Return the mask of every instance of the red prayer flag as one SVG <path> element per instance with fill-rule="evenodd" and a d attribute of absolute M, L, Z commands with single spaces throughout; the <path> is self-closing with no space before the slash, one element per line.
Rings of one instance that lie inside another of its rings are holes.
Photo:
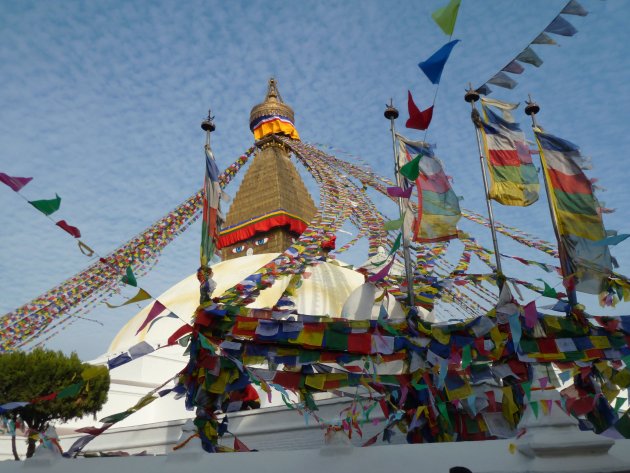
<path fill-rule="evenodd" d="M 149 312 L 146 318 L 136 332 L 136 336 L 141 331 L 154 319 L 162 312 L 166 309 L 164 305 L 157 300 L 156 300 Z"/>
<path fill-rule="evenodd" d="M 58 226 L 76 238 L 80 238 L 81 234 L 80 230 L 76 227 L 69 225 L 65 220 L 61 220 L 55 223 Z"/>
<path fill-rule="evenodd" d="M 0 181 L 8 186 L 13 190 L 17 192 L 27 184 L 34 178 L 30 177 L 16 177 L 10 176 L 4 173 L 0 172 Z"/>
<path fill-rule="evenodd" d="M 426 130 L 429 126 L 432 119 L 433 107 L 432 106 L 421 112 L 414 102 L 410 91 L 408 91 L 408 106 L 409 118 L 406 123 L 406 127 L 409 128 L 421 130 Z"/>
<path fill-rule="evenodd" d="M 250 452 L 251 450 L 241 441 L 235 436 L 234 437 L 234 450 L 238 452 Z"/>

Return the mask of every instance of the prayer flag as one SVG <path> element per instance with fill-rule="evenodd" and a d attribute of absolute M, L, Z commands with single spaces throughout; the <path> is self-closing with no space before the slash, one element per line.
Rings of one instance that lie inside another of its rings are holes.
<path fill-rule="evenodd" d="M 30 177 L 18 177 L 10 176 L 0 171 L 0 181 L 8 186 L 13 190 L 17 192 L 27 184 L 34 178 Z"/>
<path fill-rule="evenodd" d="M 543 30 L 546 32 L 564 36 L 572 36 L 577 33 L 577 29 L 568 21 L 559 15 Z"/>
<path fill-rule="evenodd" d="M 432 13 L 432 17 L 436 23 L 446 35 L 451 36 L 453 33 L 461 1 L 462 0 L 450 0 L 450 2 L 444 7 L 438 9 Z"/>
<path fill-rule="evenodd" d="M 440 81 L 442 72 L 446 62 L 448 59 L 453 48 L 461 40 L 453 40 L 443 46 L 428 59 L 418 64 L 419 67 L 433 84 L 438 84 Z"/>
<path fill-rule="evenodd" d="M 517 206 L 529 206 L 538 200 L 539 185 L 537 171 L 533 164 L 525 136 L 517 123 L 508 121 L 493 111 L 490 105 L 498 108 L 509 114 L 512 104 L 507 104 L 496 100 L 490 101 L 481 99 L 483 115 L 484 115 L 480 129 L 490 176 L 489 198 L 494 200 L 504 205 Z"/>
<path fill-rule="evenodd" d="M 542 32 L 533 40 L 531 44 L 546 45 L 553 45 L 557 44 L 555 40 L 548 36 L 546 33 Z"/>
<path fill-rule="evenodd" d="M 591 182 L 582 171 L 580 164 L 583 160 L 578 147 L 574 144 L 561 138 L 535 130 L 535 134 L 540 150 L 540 158 L 544 165 L 547 182 L 551 190 L 551 201 L 556 214 L 560 239 L 566 254 L 561 256 L 565 261 L 569 273 L 563 276 L 574 276 L 576 290 L 593 294 L 598 294 L 604 290 L 603 284 L 612 272 L 612 259 L 607 245 L 601 243 L 607 236 L 599 210 L 599 203 L 594 195 Z"/>
<path fill-rule="evenodd" d="M 565 6 L 561 12 L 561 14 L 568 14 L 580 16 L 588 16 L 588 11 L 584 9 L 580 3 L 576 0 L 570 0 L 568 4 Z"/>
<path fill-rule="evenodd" d="M 65 220 L 61 220 L 55 223 L 58 226 L 76 238 L 80 238 L 81 234 L 80 230 L 76 227 L 69 225 Z"/>
<path fill-rule="evenodd" d="M 157 300 L 156 300 L 149 312 L 149 313 L 138 329 L 137 328 L 136 335 L 137 335 L 152 321 L 161 313 L 167 308 L 164 305 Z"/>
<path fill-rule="evenodd" d="M 518 83 L 515 80 L 508 76 L 503 72 L 499 72 L 493 76 L 488 82 L 489 83 L 501 87 L 511 89 L 515 88 Z"/>
<path fill-rule="evenodd" d="M 122 307 L 122 306 L 145 300 L 150 299 L 153 297 L 149 294 L 143 289 L 139 289 L 138 293 L 130 299 L 125 302 L 122 304 L 115 306 L 107 302 L 104 303 L 110 308 L 115 308 Z"/>
<path fill-rule="evenodd" d="M 516 60 L 530 64 L 536 67 L 538 67 L 543 64 L 542 59 L 529 47 L 528 47 L 520 53 L 516 58 Z"/>
<path fill-rule="evenodd" d="M 56 199 L 45 200 L 29 201 L 30 204 L 40 211 L 46 215 L 50 215 L 60 209 L 61 198 L 56 194 Z"/>
<path fill-rule="evenodd" d="M 124 277 L 123 275 L 122 282 L 125 284 L 131 285 L 132 286 L 137 287 L 137 281 L 133 273 L 131 266 L 127 266 L 126 273 Z"/>
<path fill-rule="evenodd" d="M 399 162 L 405 162 L 409 163 L 417 161 L 418 165 L 418 171 L 416 181 L 416 186 L 418 190 L 418 213 L 415 231 L 414 240 L 420 242 L 433 242 L 449 240 L 457 237 L 457 230 L 456 226 L 461 216 L 458 199 L 451 187 L 448 178 L 444 172 L 441 162 L 435 157 L 431 148 L 427 143 L 410 141 L 399 134 Z"/>
<path fill-rule="evenodd" d="M 524 68 L 517 60 L 513 60 L 506 66 L 502 69 L 502 71 L 511 73 L 516 74 L 520 74 L 524 72 Z"/>
<path fill-rule="evenodd" d="M 212 258 L 216 248 L 216 243 L 218 239 L 219 225 L 219 209 L 221 193 L 221 189 L 219 181 L 219 171 L 211 149 L 208 144 L 205 147 L 205 155 L 206 159 L 203 200 L 202 235 L 200 256 L 201 262 L 201 266 L 207 266 Z"/>
<path fill-rule="evenodd" d="M 432 119 L 433 107 L 432 106 L 421 112 L 414 102 L 412 95 L 410 91 L 408 91 L 408 106 L 409 118 L 406 123 L 407 128 L 422 130 L 426 130 L 429 126 Z"/>

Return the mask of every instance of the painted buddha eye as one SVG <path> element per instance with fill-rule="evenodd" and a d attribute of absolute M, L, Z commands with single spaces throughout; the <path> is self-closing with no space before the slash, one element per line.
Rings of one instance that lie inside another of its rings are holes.
<path fill-rule="evenodd" d="M 231 253 L 237 254 L 243 252 L 245 249 L 245 245 L 239 245 L 235 247 L 231 250 L 233 252 Z"/>
<path fill-rule="evenodd" d="M 268 237 L 263 237 L 265 238 L 260 238 L 254 241 L 255 246 L 259 246 L 263 245 L 267 243 L 269 239 Z"/>

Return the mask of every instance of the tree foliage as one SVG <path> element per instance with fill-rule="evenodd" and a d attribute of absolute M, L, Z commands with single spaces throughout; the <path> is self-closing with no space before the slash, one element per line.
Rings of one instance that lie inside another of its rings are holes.
<path fill-rule="evenodd" d="M 8 417 L 15 418 L 19 415 L 29 428 L 41 432 L 45 431 L 52 420 L 67 421 L 71 419 L 98 412 L 106 401 L 110 381 L 108 369 L 102 366 L 95 366 L 82 362 L 74 352 L 69 357 L 58 351 L 36 349 L 28 353 L 18 352 L 0 354 L 0 404 L 16 401 L 31 401 L 54 394 L 56 398 L 41 400 L 9 412 Z M 34 441 L 30 441 L 27 456 L 31 456 L 35 446 Z"/>

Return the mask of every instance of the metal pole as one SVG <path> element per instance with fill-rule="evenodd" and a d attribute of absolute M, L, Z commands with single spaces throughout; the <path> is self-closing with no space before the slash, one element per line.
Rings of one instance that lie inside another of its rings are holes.
<path fill-rule="evenodd" d="M 536 136 L 536 140 L 539 150 L 539 156 L 544 176 L 543 180 L 554 232 L 556 237 L 563 279 L 571 274 L 570 269 L 567 265 L 568 260 L 566 250 L 560 236 L 557 220 L 557 215 L 552 200 L 548 182 L 548 170 L 540 142 Z M 540 110 L 539 105 L 534 102 L 529 94 L 529 100 L 526 102 L 525 113 L 531 117 L 532 121 L 532 127 L 535 133 L 538 128 L 535 116 Z M 577 304 L 577 297 L 575 289 L 567 289 L 567 294 L 571 308 Z"/>
<path fill-rule="evenodd" d="M 398 198 L 399 215 L 403 223 L 402 235 L 403 245 L 403 253 L 405 266 L 405 270 L 408 289 L 408 300 L 410 308 L 415 306 L 414 281 L 413 267 L 411 261 L 409 240 L 405 232 L 404 223 L 404 203 L 403 198 Z M 402 188 L 402 179 L 399 173 L 399 165 L 396 144 L 395 119 L 400 115 L 398 111 L 394 106 L 390 98 L 390 104 L 386 106 L 384 117 L 390 120 L 392 138 L 395 174 L 397 185 Z"/>
<path fill-rule="evenodd" d="M 489 194 L 489 189 L 483 154 L 477 121 L 475 120 L 480 120 L 479 113 L 476 108 L 475 102 L 479 99 L 479 94 L 470 86 L 465 95 L 465 100 L 471 104 L 473 124 L 475 125 L 475 134 L 477 142 L 482 176 L 490 226 L 495 254 L 499 290 L 503 288 L 504 278 L 501 263 L 500 254 L 494 221 L 493 210 Z"/>

